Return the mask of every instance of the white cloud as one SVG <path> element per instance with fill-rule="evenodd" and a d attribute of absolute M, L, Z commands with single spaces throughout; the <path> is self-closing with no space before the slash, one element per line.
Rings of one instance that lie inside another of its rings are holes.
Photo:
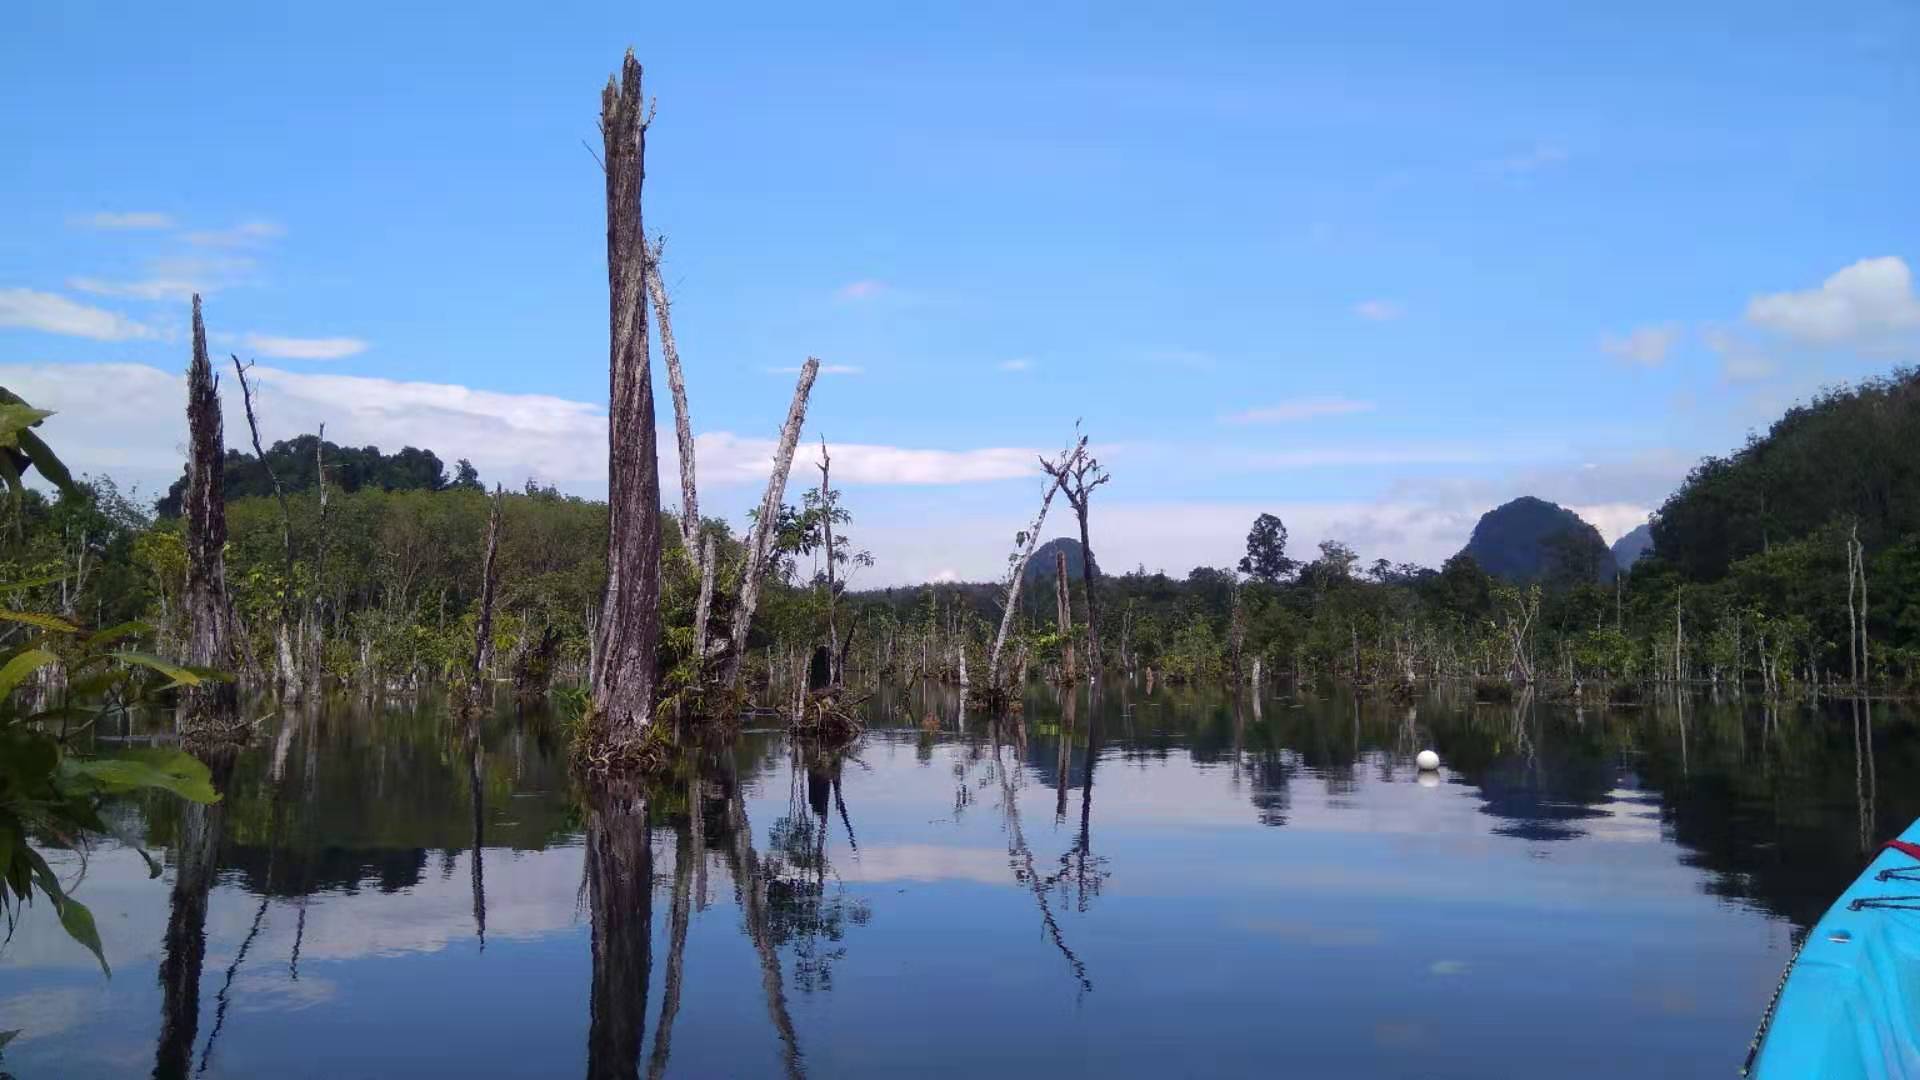
<path fill-rule="evenodd" d="M 1583 505 L 1568 504 L 1567 508 L 1595 527 L 1609 544 L 1641 525 L 1646 524 L 1653 510 L 1649 505 L 1633 503 L 1604 503 Z"/>
<path fill-rule="evenodd" d="M 846 284 L 837 289 L 835 294 L 839 299 L 853 301 L 862 301 L 876 298 L 888 290 L 887 284 L 876 279 L 861 279 Z"/>
<path fill-rule="evenodd" d="M 1404 314 L 1404 308 L 1398 303 L 1383 299 L 1368 299 L 1355 304 L 1352 310 L 1356 316 L 1369 321 L 1391 321 L 1401 318 Z"/>
<path fill-rule="evenodd" d="M 131 212 L 100 212 L 76 216 L 70 219 L 71 223 L 80 227 L 108 230 L 157 230 L 174 228 L 175 221 L 170 214 L 150 211 L 135 211 Z"/>
<path fill-rule="evenodd" d="M 1510 174 L 1525 174 L 1564 164 L 1570 156 L 1564 148 L 1548 143 L 1538 143 L 1528 151 L 1493 160 L 1487 164 L 1495 171 Z"/>
<path fill-rule="evenodd" d="M 1476 464 L 1494 460 L 1494 454 L 1486 448 L 1460 445 L 1400 446 L 1357 445 L 1353 446 L 1316 447 L 1239 455 L 1239 460 L 1248 466 L 1271 469 L 1291 469 L 1448 464 Z"/>
<path fill-rule="evenodd" d="M 153 278 L 131 281 L 112 281 L 88 277 L 68 278 L 67 285 L 75 290 L 96 295 L 152 301 L 163 300 L 187 300 L 196 292 L 211 291 L 198 288 L 193 282 L 179 279 Z"/>
<path fill-rule="evenodd" d="M 821 364 L 818 373 L 822 375 L 858 375 L 863 373 L 864 368 L 857 365 L 833 364 Z M 792 366 L 771 366 L 764 369 L 768 374 L 791 375 L 797 376 L 802 368 L 798 365 Z"/>
<path fill-rule="evenodd" d="M 117 341 L 157 336 L 151 328 L 100 308 L 88 306 L 59 295 L 18 288 L 0 288 L 0 327 L 17 327 L 54 334 L 108 341 Z"/>
<path fill-rule="evenodd" d="M 1025 372 L 1031 370 L 1034 365 L 1032 360 L 1027 358 L 1015 358 L 1003 361 L 998 366 L 998 370 L 1009 372 Z"/>
<path fill-rule="evenodd" d="M 248 350 L 258 355 L 276 358 L 310 360 L 332 360 L 353 356 L 365 351 L 369 344 L 361 339 L 346 337 L 320 338 L 301 338 L 248 333 L 243 338 L 243 343 Z"/>
<path fill-rule="evenodd" d="M 1780 361 L 1746 337 L 1722 327 L 1708 326 L 1701 331 L 1703 343 L 1720 357 L 1722 379 L 1728 382 L 1753 382 L 1769 378 L 1778 373 L 1781 366 Z"/>
<path fill-rule="evenodd" d="M 1871 348 L 1887 346 L 1920 328 L 1920 298 L 1915 297 L 1911 271 L 1902 258 L 1892 256 L 1860 260 L 1828 277 L 1818 288 L 1797 292 L 1785 292 L 1753 297 L 1746 310 L 1746 319 L 1755 325 L 1776 332 L 1802 344 L 1821 346 L 1851 345 Z"/>
<path fill-rule="evenodd" d="M 548 395 L 500 393 L 453 385 L 255 367 L 257 410 L 266 441 L 291 437 L 326 423 L 329 439 L 343 444 L 380 446 L 390 451 L 409 444 L 431 450 L 448 462 L 467 457 L 488 477 L 516 486 L 529 476 L 581 495 L 603 496 L 607 470 L 606 417 L 602 406 Z M 162 488 L 178 475 L 185 438 L 183 375 L 146 365 L 114 364 L 0 364 L 0 382 L 38 407 L 57 410 L 44 434 L 75 472 L 107 473 L 124 482 Z M 955 485 L 1037 476 L 1037 450 L 1012 447 L 949 450 L 834 442 L 834 478 L 849 485 Z M 700 433 L 696 441 L 702 490 L 736 488 L 752 493 L 765 485 L 775 442 L 721 431 Z M 239 445 L 247 428 L 238 393 L 222 384 L 229 445 Z M 660 467 L 670 499 L 677 466 L 670 435 L 660 441 Z"/>
<path fill-rule="evenodd" d="M 1623 337 L 1610 334 L 1604 336 L 1600 345 L 1603 351 L 1624 362 L 1646 367 L 1657 367 L 1663 364 L 1682 334 L 1678 324 L 1670 322 L 1636 328 Z"/>
<path fill-rule="evenodd" d="M 283 225 L 270 221 L 255 219 L 242 222 L 226 229 L 197 231 L 186 234 L 187 241 L 199 246 L 228 248 L 258 246 L 284 235 L 286 230 Z"/>
<path fill-rule="evenodd" d="M 1349 415 L 1374 411 L 1375 403 L 1334 396 L 1323 396 L 1292 399 L 1269 406 L 1250 409 L 1225 416 L 1227 422 L 1239 424 L 1262 424 L 1294 422 L 1329 416 Z"/>

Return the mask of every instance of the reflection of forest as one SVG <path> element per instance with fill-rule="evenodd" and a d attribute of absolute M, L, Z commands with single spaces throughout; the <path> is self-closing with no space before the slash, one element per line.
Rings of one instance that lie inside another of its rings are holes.
<path fill-rule="evenodd" d="M 1635 709 L 1605 710 L 1529 700 L 1494 705 L 1442 695 L 1409 705 L 1341 696 L 1293 699 L 1282 693 L 1233 700 L 1221 693 L 1163 689 L 1151 694 L 1119 682 L 1092 699 L 1081 689 L 1079 733 L 1056 691 L 1029 692 L 1022 725 L 1037 736 L 1024 749 L 1024 769 L 1056 789 L 1087 754 L 1085 730 L 1101 728 L 1100 754 L 1131 763 L 1163 762 L 1183 750 L 1197 764 L 1226 767 L 1229 782 L 1245 792 L 1261 824 L 1285 826 L 1301 783 L 1317 784 L 1331 808 L 1351 807 L 1364 776 L 1387 782 L 1411 777 L 1411 754 L 1429 745 L 1441 752 L 1451 780 L 1473 787 L 1497 834 L 1533 844 L 1574 840 L 1619 817 L 1644 819 L 1685 850 L 1684 860 L 1709 874 L 1708 890 L 1809 926 L 1858 871 L 1865 851 L 1920 816 L 1920 731 L 1905 710 L 1883 702 L 1856 720 L 1846 705 L 1771 707 L 1756 698 L 1676 701 L 1669 696 Z"/>
<path fill-rule="evenodd" d="M 725 877 L 759 971 L 767 1037 L 787 1075 L 800 1075 L 807 1060 L 787 997 L 829 992 L 851 941 L 873 915 L 865 894 L 846 888 L 838 867 L 860 857 L 859 747 L 832 755 L 754 732 L 689 775 L 612 803 L 582 805 L 565 771 L 564 744 L 548 716 L 498 714 L 471 730 L 432 706 L 379 708 L 337 701 L 299 711 L 215 771 L 227 798 L 210 808 L 159 798 L 138 803 L 151 846 L 165 852 L 175 877 L 161 975 L 164 1013 L 155 1074 L 185 1076 L 212 1054 L 235 987 L 235 970 L 204 972 L 207 895 L 218 880 L 293 909 L 303 929 L 307 896 L 407 890 L 469 858 L 475 937 L 486 940 L 488 874 L 503 864 L 478 857 L 483 846 L 536 850 L 585 838 L 583 908 L 592 921 L 594 1014 L 588 1054 L 599 1076 L 666 1072 L 686 972 L 688 924 L 714 900 L 710 878 Z M 1363 808 L 1372 784 L 1410 782 L 1412 752 L 1431 745 L 1500 837 L 1536 846 L 1564 843 L 1625 823 L 1676 843 L 1713 892 L 1809 925 L 1858 869 L 1865 850 L 1920 815 L 1920 740 L 1909 717 L 1890 706 L 1769 709 L 1754 701 L 1659 701 L 1621 712 L 1535 702 L 1489 705 L 1439 698 L 1414 703 L 1155 692 L 1116 683 L 1097 690 L 1036 688 L 1016 723 L 968 721 L 939 687 L 876 697 L 868 746 L 897 740 L 923 761 L 944 744 L 953 763 L 956 813 L 996 813 L 1007 838 L 1010 882 L 1033 893 L 1033 915 L 1074 981 L 1090 990 L 1095 978 L 1074 950 L 1072 912 L 1086 913 L 1113 869 L 1097 852 L 1093 781 L 1121 766 L 1145 766 L 1127 781 L 1151 783 L 1155 770 L 1197 764 L 1249 806 L 1250 819 L 1281 828 L 1307 810 Z M 299 977 L 299 931 L 290 957 L 247 959 L 247 941 L 222 964 L 278 963 Z M 748 790 L 776 793 L 758 834 L 748 816 Z M 1061 851 L 1035 847 L 1046 809 Z"/>

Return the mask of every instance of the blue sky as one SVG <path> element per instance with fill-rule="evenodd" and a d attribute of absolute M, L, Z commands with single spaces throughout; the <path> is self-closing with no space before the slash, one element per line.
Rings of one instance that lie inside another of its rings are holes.
<path fill-rule="evenodd" d="M 593 144 L 599 87 L 632 44 L 660 109 L 649 139 L 646 223 L 664 234 L 710 510 L 739 514 L 804 355 L 826 362 L 807 428 L 832 440 L 875 582 L 994 573 L 1038 493 L 1021 451 L 1059 446 L 1081 417 L 1116 477 L 1096 514 L 1096 544 L 1109 568 L 1230 562 L 1259 510 L 1279 510 L 1300 544 L 1338 535 L 1372 555 L 1438 562 L 1494 503 L 1529 492 L 1579 507 L 1611 537 L 1645 516 L 1702 453 L 1722 451 L 1820 384 L 1884 371 L 1920 354 L 1920 308 L 1908 269 L 1920 255 L 1920 11 L 1904 4 L 1326 5 L 1037 4 L 748 6 L 469 5 L 456 16 L 364 4 L 148 7 L 73 2 L 13 13 L 0 59 L 0 380 L 60 413 L 48 430 L 75 465 L 152 488 L 177 471 L 187 288 L 203 291 L 217 347 L 259 360 L 269 439 L 313 429 L 389 449 L 415 442 L 512 484 L 531 474 L 590 495 L 604 490 L 605 308 L 603 204 Z"/>

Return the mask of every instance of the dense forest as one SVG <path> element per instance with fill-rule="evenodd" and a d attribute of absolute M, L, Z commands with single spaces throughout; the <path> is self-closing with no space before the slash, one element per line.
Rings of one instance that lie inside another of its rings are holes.
<path fill-rule="evenodd" d="M 1776 690 L 1862 683 L 1905 689 L 1920 672 L 1920 485 L 1910 433 L 1920 424 L 1920 375 L 1902 371 L 1800 405 L 1731 456 L 1704 460 L 1652 519 L 1653 549 L 1619 569 L 1595 530 L 1562 507 L 1527 498 L 1489 512 L 1463 551 L 1436 568 L 1361 559 L 1338 541 L 1296 554 L 1278 518 L 1253 522 L 1245 557 L 1234 567 L 1087 573 L 1077 540 L 1052 540 L 1025 562 L 1008 648 L 1014 669 L 1057 674 L 1067 647 L 1098 638 L 1106 667 L 1171 681 L 1293 677 L 1389 687 L 1435 677 L 1577 689 L 1602 681 L 1623 698 L 1647 680 L 1691 679 L 1749 683 Z M 469 467 L 449 478 L 434 451 L 341 448 L 307 437 L 273 444 L 269 461 L 287 492 L 287 528 L 258 458 L 229 450 L 227 574 L 252 663 L 272 666 L 274 614 L 286 603 L 314 614 L 305 630 L 330 681 L 381 690 L 416 688 L 471 666 L 491 500 Z M 1006 583 L 946 584 L 845 592 L 847 564 L 866 558 L 846 536 L 855 523 L 837 489 L 807 488 L 798 504 L 781 506 L 748 661 L 757 681 L 798 677 L 833 620 L 849 681 L 926 677 L 958 681 L 965 662 L 979 680 L 1005 600 Z M 91 479 L 84 499 L 26 494 L 12 515 L 0 571 L 10 581 L 40 580 L 14 606 L 63 613 L 94 626 L 148 619 L 164 654 L 176 641 L 185 566 L 175 492 L 155 511 L 129 502 L 108 479 Z M 530 692 L 585 675 L 605 576 L 607 505 L 532 486 L 502 496 L 493 674 Z M 670 517 L 663 516 L 661 696 L 670 698 L 687 654 L 701 580 Z M 724 521 L 704 521 L 724 569 L 746 558 L 744 543 Z M 1061 634 L 1055 577 L 1060 556 L 1067 562 L 1070 629 Z M 1100 620 L 1086 625 L 1089 581 Z M 313 463 L 326 463 L 325 507 Z M 835 529 L 830 590 L 826 539 Z"/>

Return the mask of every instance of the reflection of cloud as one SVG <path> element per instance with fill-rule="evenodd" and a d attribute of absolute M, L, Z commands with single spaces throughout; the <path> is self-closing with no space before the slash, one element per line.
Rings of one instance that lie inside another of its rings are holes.
<path fill-rule="evenodd" d="M 1377 946 L 1383 944 L 1384 936 L 1377 927 L 1340 927 L 1295 920 L 1248 919 L 1235 922 L 1234 928 L 1245 932 L 1276 937 L 1289 942 L 1320 948 L 1348 948 Z"/>
<path fill-rule="evenodd" d="M 837 867 L 843 880 L 863 882 L 963 880 L 992 885 L 1012 885 L 1006 852 L 984 848 L 906 844 L 861 847 L 857 862 L 849 861 Z"/>
<path fill-rule="evenodd" d="M 95 1010 L 97 993 L 77 988 L 55 988 L 29 991 L 0 999 L 0 1028 L 20 1031 L 19 1038 L 22 1043 L 59 1034 L 76 1026 Z"/>

